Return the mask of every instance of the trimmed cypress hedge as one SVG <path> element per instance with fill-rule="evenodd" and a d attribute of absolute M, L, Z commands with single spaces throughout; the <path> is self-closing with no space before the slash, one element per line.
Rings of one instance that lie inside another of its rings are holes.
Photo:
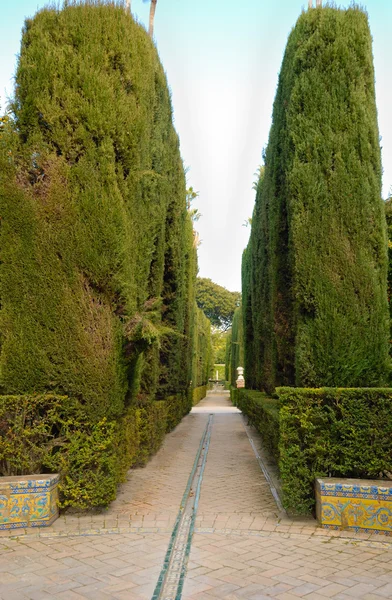
<path fill-rule="evenodd" d="M 327 7 L 302 13 L 289 37 L 282 65 L 273 112 L 273 123 L 265 156 L 265 172 L 258 185 L 250 242 L 244 257 L 243 276 L 243 303 L 246 346 L 245 377 L 249 386 L 271 392 L 278 385 L 316 386 L 377 386 L 385 383 L 388 370 L 389 322 L 386 285 L 387 265 L 387 242 L 384 209 L 381 197 L 381 161 L 375 95 L 371 37 L 366 14 L 356 6 L 344 11 Z"/>
<path fill-rule="evenodd" d="M 379 388 L 320 388 L 283 388 L 276 389 L 278 399 L 273 399 L 260 392 L 247 390 L 232 390 L 232 400 L 249 419 L 261 434 L 265 445 L 278 462 L 285 508 L 292 514 L 306 514 L 312 511 L 315 505 L 314 481 L 317 477 L 372 478 L 389 477 L 392 472 L 392 390 Z"/>
<path fill-rule="evenodd" d="M 202 310 L 195 305 L 194 316 L 194 342 L 193 349 L 192 372 L 192 388 L 198 388 L 207 385 L 209 380 L 210 371 L 212 367 L 213 354 L 211 336 L 211 323 Z"/>
<path fill-rule="evenodd" d="M 251 390 L 231 388 L 231 397 L 233 404 L 239 408 L 243 414 L 247 416 L 248 422 L 258 430 L 262 434 L 263 443 L 277 463 L 279 463 L 279 442 L 280 438 L 279 419 L 279 401 L 269 397 L 266 393 Z"/>
<path fill-rule="evenodd" d="M 156 450 L 166 430 L 172 429 L 191 408 L 190 381 L 205 383 L 209 325 L 195 314 L 195 284 L 197 265 L 192 222 L 186 207 L 186 184 L 177 135 L 173 127 L 170 94 L 156 48 L 143 28 L 115 2 L 96 2 L 66 3 L 63 9 L 46 8 L 25 23 L 17 71 L 13 118 L 2 130 L 0 149 L 1 271 L 0 394 L 32 398 L 38 393 L 54 400 L 54 414 L 65 415 L 71 406 L 82 433 L 73 430 L 70 451 L 61 446 L 52 467 L 62 471 L 64 503 L 82 506 L 105 504 L 114 497 L 115 489 L 127 468 Z M 200 336 L 207 337 L 203 346 Z"/>
<path fill-rule="evenodd" d="M 230 361 L 229 368 L 229 378 L 228 380 L 234 388 L 236 385 L 237 375 L 237 368 L 240 366 L 244 367 L 244 355 L 243 332 L 243 323 L 242 308 L 238 307 L 235 312 L 233 318 L 231 335 L 227 341 L 227 345 L 230 345 L 230 349 L 226 351 Z"/>
<path fill-rule="evenodd" d="M 225 359 L 225 380 L 227 383 L 231 382 L 231 356 L 232 348 L 231 344 L 232 336 L 231 331 L 228 331 L 227 334 L 226 338 Z"/>
<path fill-rule="evenodd" d="M 192 390 L 192 394 L 193 406 L 197 405 L 200 401 L 206 397 L 207 391 L 207 385 L 203 385 Z"/>
<path fill-rule="evenodd" d="M 385 212 L 387 224 L 388 246 L 388 301 L 389 305 L 390 325 L 390 343 L 389 347 L 391 356 L 392 352 L 392 198 L 389 198 L 385 203 Z M 390 372 L 389 382 L 391 383 L 392 376 Z"/>
<path fill-rule="evenodd" d="M 280 415 L 280 465 L 285 507 L 292 512 L 307 513 L 315 506 L 314 481 L 316 477 L 327 477 L 378 478 L 384 474 L 392 472 L 392 390 L 372 388 L 366 389 L 304 389 L 280 388 L 278 392 L 281 404 Z"/>

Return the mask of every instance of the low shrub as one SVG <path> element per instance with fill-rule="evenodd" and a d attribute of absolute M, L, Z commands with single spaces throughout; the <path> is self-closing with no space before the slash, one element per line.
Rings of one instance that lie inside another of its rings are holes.
<path fill-rule="evenodd" d="M 142 465 L 146 464 L 150 456 L 156 452 L 161 445 L 165 435 L 167 426 L 168 406 L 165 400 L 154 402 L 138 410 L 140 417 L 139 431 L 140 437 L 140 442 L 137 455 L 137 464 Z"/>
<path fill-rule="evenodd" d="M 278 399 L 271 398 L 262 392 L 231 388 L 231 399 L 261 434 L 265 445 L 278 462 L 282 487 L 284 507 L 292 514 L 309 514 L 315 506 L 314 482 L 317 477 L 370 478 L 381 478 L 392 472 L 392 389 L 374 388 L 277 388 Z"/>
<path fill-rule="evenodd" d="M 230 396 L 231 402 L 232 400 L 233 405 L 237 407 L 238 405 L 239 398 L 239 394 L 240 390 L 234 387 L 229 384 Z"/>
<path fill-rule="evenodd" d="M 392 389 L 372 388 L 323 388 L 319 389 L 279 388 L 278 392 L 281 404 L 280 413 L 280 472 L 283 490 L 283 500 L 286 509 L 294 513 L 307 513 L 313 509 L 315 503 L 314 490 L 314 478 L 330 476 L 337 477 L 379 478 L 392 471 Z"/>
<path fill-rule="evenodd" d="M 184 393 L 170 396 L 165 399 L 167 407 L 166 432 L 172 431 L 179 423 L 184 416 L 189 413 L 192 407 L 192 400 L 189 391 L 188 394 Z"/>
<path fill-rule="evenodd" d="M 232 398 L 234 398 L 234 403 L 242 412 L 248 418 L 248 422 L 254 426 L 261 435 L 265 446 L 274 458 L 279 462 L 279 400 L 274 399 L 261 392 L 242 389 L 238 389 L 232 388 Z"/>
<path fill-rule="evenodd" d="M 192 402 L 193 406 L 197 405 L 202 399 L 206 397 L 207 391 L 207 385 L 203 385 L 193 389 L 192 392 Z"/>
<path fill-rule="evenodd" d="M 0 475 L 21 475 L 46 472 L 57 472 L 61 473 L 60 490 L 60 502 L 62 507 L 70 505 L 81 507 L 107 505 L 114 497 L 121 474 L 121 468 L 116 461 L 115 442 L 117 433 L 115 422 L 102 418 L 92 424 L 89 417 L 76 400 L 66 397 L 50 395 L 23 395 L 19 396 L 0 396 Z"/>
<path fill-rule="evenodd" d="M 149 403 L 142 407 L 131 406 L 116 422 L 101 418 L 92 424 L 90 415 L 84 410 L 79 401 L 65 396 L 39 395 L 0 396 L 0 476 L 23 475 L 38 473 L 60 473 L 60 507 L 73 506 L 82 509 L 107 505 L 115 498 L 118 484 L 125 479 L 127 471 L 134 465 L 144 465 L 159 448 L 167 431 L 171 430 L 190 409 L 189 402 L 185 395 L 179 395 L 160 401 Z"/>

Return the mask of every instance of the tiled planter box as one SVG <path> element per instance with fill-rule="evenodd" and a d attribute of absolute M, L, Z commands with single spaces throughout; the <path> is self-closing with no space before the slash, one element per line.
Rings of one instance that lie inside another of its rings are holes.
<path fill-rule="evenodd" d="M 49 526 L 55 521 L 58 516 L 58 490 L 59 474 L 40 475 L 34 475 L 3 477 L 0 478 L 0 529 L 12 529 L 28 527 L 38 527 Z"/>
<path fill-rule="evenodd" d="M 316 480 L 316 508 L 318 521 L 323 527 L 333 529 L 350 529 L 356 531 L 364 531 L 370 533 L 384 533 L 392 536 L 392 481 L 353 479 L 325 478 Z"/>

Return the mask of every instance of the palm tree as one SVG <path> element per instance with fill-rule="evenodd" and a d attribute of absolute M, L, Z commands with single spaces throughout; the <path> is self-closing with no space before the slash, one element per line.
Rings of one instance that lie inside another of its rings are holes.
<path fill-rule="evenodd" d="M 149 34 L 152 38 L 153 37 L 154 23 L 155 14 L 157 2 L 157 0 L 151 0 L 150 8 L 149 23 Z"/>
<path fill-rule="evenodd" d="M 154 22 L 157 0 L 150 0 L 150 8 L 149 23 L 149 33 L 150 37 L 153 37 L 154 23 Z M 126 0 L 126 8 L 130 13 L 131 7 L 131 0 Z M 143 2 L 145 2 L 149 1 L 149 0 L 143 0 Z"/>

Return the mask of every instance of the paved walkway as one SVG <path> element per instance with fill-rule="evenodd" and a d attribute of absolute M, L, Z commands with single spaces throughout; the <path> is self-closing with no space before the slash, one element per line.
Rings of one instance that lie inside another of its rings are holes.
<path fill-rule="evenodd" d="M 287 600 L 302 598 L 318 600 L 327 598 L 377 600 L 392 597 L 392 539 L 380 536 L 320 530 L 313 519 L 292 520 L 279 511 L 250 444 L 242 415 L 230 405 L 227 394 L 210 393 L 165 440 L 161 449 L 145 468 L 131 471 L 116 500 L 107 511 L 87 515 L 65 514 L 51 527 L 40 530 L 20 530 L 16 533 L 0 532 L 0 599 L 5 600 L 110 600 L 151 600 L 162 569 L 187 484 L 210 413 L 214 414 L 205 469 L 199 481 L 200 495 L 182 598 L 188 600 L 210 600 L 224 598 L 229 600 L 277 598 Z M 252 432 L 257 449 L 261 448 L 260 439 Z"/>

